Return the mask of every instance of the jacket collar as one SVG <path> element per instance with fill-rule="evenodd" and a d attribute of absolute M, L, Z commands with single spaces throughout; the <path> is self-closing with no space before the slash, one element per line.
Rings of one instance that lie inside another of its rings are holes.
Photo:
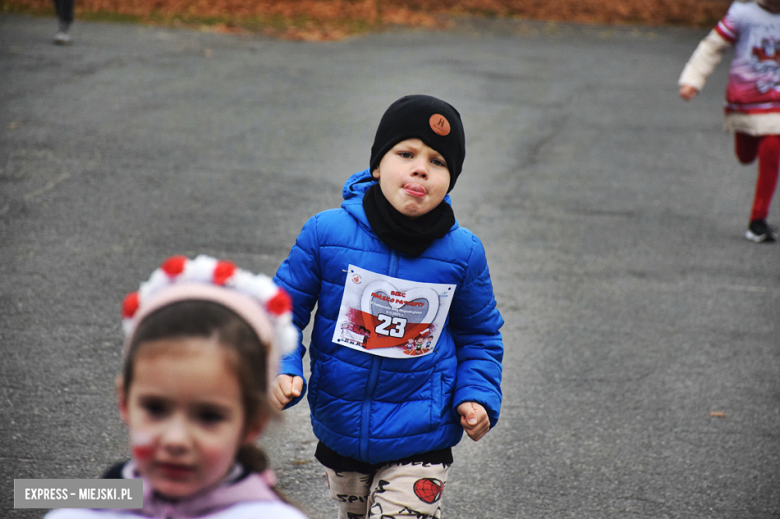
<path fill-rule="evenodd" d="M 280 501 L 279 497 L 271 488 L 274 482 L 274 474 L 267 470 L 262 474 L 249 473 L 241 465 L 236 464 L 224 479 L 214 487 L 202 491 L 195 495 L 185 499 L 173 501 L 162 498 L 155 493 L 150 483 L 138 473 L 134 462 L 130 462 L 124 467 L 122 474 L 125 479 L 143 479 L 143 504 L 142 515 L 149 517 L 164 517 L 172 519 L 199 517 L 236 504 L 251 501 Z"/>

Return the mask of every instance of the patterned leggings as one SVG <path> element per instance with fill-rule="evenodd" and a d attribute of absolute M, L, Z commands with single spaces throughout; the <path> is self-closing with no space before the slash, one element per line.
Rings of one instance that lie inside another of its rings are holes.
<path fill-rule="evenodd" d="M 338 473 L 325 466 L 331 497 L 338 502 L 339 519 L 394 519 L 398 518 L 441 519 L 441 498 L 450 465 L 415 462 L 402 464 L 395 463 L 383 466 L 373 474 L 364 474 L 357 472 L 344 472 Z"/>

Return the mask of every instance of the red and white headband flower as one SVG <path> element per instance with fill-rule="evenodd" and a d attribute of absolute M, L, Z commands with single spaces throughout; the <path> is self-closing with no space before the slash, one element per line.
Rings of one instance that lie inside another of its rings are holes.
<path fill-rule="evenodd" d="M 272 343 L 275 351 L 273 356 L 277 358 L 295 350 L 298 344 L 298 330 L 292 323 L 292 304 L 290 296 L 267 276 L 262 274 L 255 274 L 237 267 L 234 263 L 201 254 L 193 260 L 183 256 L 173 256 L 166 259 L 160 267 L 154 271 L 149 279 L 141 284 L 138 291 L 128 294 L 124 300 L 122 310 L 123 326 L 126 337 L 125 348 L 126 350 L 139 322 L 153 311 L 172 302 L 191 299 L 199 299 L 215 301 L 233 310 L 253 327 L 261 339 Z"/>

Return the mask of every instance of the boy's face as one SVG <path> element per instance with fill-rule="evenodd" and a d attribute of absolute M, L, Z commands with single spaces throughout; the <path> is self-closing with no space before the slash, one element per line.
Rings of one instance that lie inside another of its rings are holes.
<path fill-rule="evenodd" d="M 380 189 L 385 197 L 396 210 L 408 217 L 413 219 L 426 214 L 439 205 L 446 196 L 450 181 L 450 174 L 446 163 L 442 155 L 425 144 L 419 139 L 415 138 L 401 141 L 385 154 L 372 175 L 379 180 Z"/>

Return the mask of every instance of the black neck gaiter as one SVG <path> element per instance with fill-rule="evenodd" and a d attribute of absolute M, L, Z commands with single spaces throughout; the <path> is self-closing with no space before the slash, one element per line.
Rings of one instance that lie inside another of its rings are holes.
<path fill-rule="evenodd" d="M 378 183 L 369 188 L 363 198 L 363 206 L 372 229 L 380 239 L 390 247 L 413 257 L 419 257 L 431 244 L 434 240 L 444 237 L 455 223 L 454 214 L 449 204 L 443 201 L 430 212 L 415 219 L 411 219 L 395 209 L 384 196 Z"/>

